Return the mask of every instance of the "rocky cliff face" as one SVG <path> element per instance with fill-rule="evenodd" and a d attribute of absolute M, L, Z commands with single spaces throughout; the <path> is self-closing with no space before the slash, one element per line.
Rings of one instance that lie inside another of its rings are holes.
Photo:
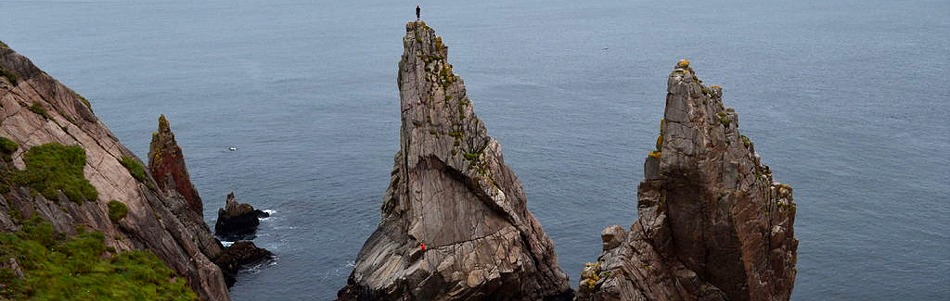
<path fill-rule="evenodd" d="M 164 115 L 160 115 L 158 123 L 158 130 L 152 134 L 148 157 L 149 161 L 148 166 L 151 173 L 160 188 L 168 191 L 173 190 L 184 197 L 188 208 L 199 215 L 203 215 L 203 203 L 189 176 L 181 149 L 178 145 L 173 132 L 172 132 L 168 121 Z"/>
<path fill-rule="evenodd" d="M 61 192 L 55 197 L 51 198 L 7 178 L 3 182 L 9 185 L 0 196 L 0 230 L 11 231 L 18 229 L 20 220 L 36 216 L 50 222 L 57 231 L 68 234 L 76 233 L 76 225 L 104 233 L 106 244 L 119 252 L 136 249 L 147 249 L 152 251 L 177 273 L 184 276 L 203 300 L 229 300 L 226 286 L 220 270 L 209 258 L 221 253 L 221 245 L 212 236 L 207 226 L 188 204 L 188 197 L 173 189 L 162 189 L 144 169 L 140 160 L 119 142 L 116 138 L 94 114 L 88 101 L 48 75 L 22 56 L 0 42 L 0 136 L 18 144 L 18 148 L 9 155 L 9 163 L 2 163 L 5 173 L 25 169 L 24 154 L 34 147 L 50 143 L 79 146 L 84 152 L 85 160 L 80 163 L 82 176 L 95 188 L 96 194 L 84 194 L 83 198 L 77 199 Z M 127 214 L 110 220 L 110 207 L 128 209 Z"/>
<path fill-rule="evenodd" d="M 737 113 L 723 105 L 721 87 L 705 87 L 689 66 L 689 61 L 682 60 L 668 77 L 668 94 L 656 150 L 650 153 L 645 162 L 645 178 L 638 187 L 638 218 L 627 233 L 619 226 L 608 227 L 602 234 L 604 251 L 597 262 L 588 264 L 583 271 L 577 300 L 789 300 L 795 278 L 797 240 L 794 236 L 795 204 L 790 186 L 773 181 L 769 167 L 762 163 L 749 138 L 739 133 Z"/>
<path fill-rule="evenodd" d="M 565 274 L 559 269 L 552 242 L 526 207 L 526 198 L 521 183 L 504 162 L 499 143 L 489 136 L 484 125 L 476 116 L 461 79 L 453 73 L 447 58 L 447 47 L 423 21 L 407 23 L 403 55 L 399 65 L 398 83 L 401 103 L 400 149 L 396 155 L 390 185 L 384 197 L 381 223 L 362 248 L 346 287 L 339 292 L 339 300 L 547 300 L 568 299 L 572 294 Z"/>

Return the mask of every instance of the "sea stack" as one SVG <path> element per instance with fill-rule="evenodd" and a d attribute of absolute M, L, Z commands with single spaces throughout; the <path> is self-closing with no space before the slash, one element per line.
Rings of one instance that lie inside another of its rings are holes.
<path fill-rule="evenodd" d="M 399 66 L 398 80 L 401 114 L 400 147 L 397 153 L 389 187 L 383 198 L 381 222 L 360 251 L 347 284 L 338 294 L 339 300 L 569 300 L 573 294 L 566 276 L 559 268 L 552 241 L 545 235 L 539 223 L 526 208 L 526 199 L 522 185 L 513 172 L 505 165 L 499 143 L 489 136 L 484 125 L 475 114 L 461 78 L 454 74 L 447 60 L 447 48 L 434 30 L 421 21 L 407 23 L 403 54 Z"/>
<path fill-rule="evenodd" d="M 215 235 L 226 240 L 232 241 L 248 239 L 253 239 L 258 227 L 260 223 L 260 218 L 268 217 L 270 215 L 248 204 L 238 202 L 233 192 L 227 195 L 225 207 L 218 209 L 218 216 L 215 225 Z"/>
<path fill-rule="evenodd" d="M 158 131 L 152 133 L 152 139 L 150 145 L 148 157 L 149 159 L 148 166 L 159 187 L 164 190 L 174 190 L 184 197 L 188 208 L 199 215 L 203 217 L 203 203 L 198 193 L 190 179 L 182 151 L 175 139 L 175 135 L 171 130 L 169 122 L 164 115 L 160 115 L 158 122 Z"/>
<path fill-rule="evenodd" d="M 188 284 L 202 300 L 230 300 L 221 270 L 209 259 L 221 253 L 221 245 L 212 235 L 200 214 L 195 214 L 180 193 L 161 189 L 137 157 L 117 140 L 114 134 L 94 115 L 90 102 L 50 76 L 24 57 L 0 41 L 0 143 L 0 214 L 0 231 L 11 232 L 18 230 L 29 220 L 36 218 L 50 224 L 57 235 L 72 236 L 80 229 L 102 233 L 103 244 L 108 248 L 103 257 L 134 250 L 149 250 Z M 50 149 L 68 149 L 72 154 L 68 169 L 48 169 L 44 177 L 17 179 L 7 175 L 32 169 L 28 157 L 33 150 Z M 78 194 L 72 189 L 47 189 L 37 188 L 52 182 L 50 175 L 55 175 L 70 185 L 81 185 L 82 193 Z"/>
<path fill-rule="evenodd" d="M 668 77 L 668 93 L 656 149 L 647 156 L 644 166 L 645 179 L 638 186 L 638 218 L 627 233 L 618 226 L 607 227 L 602 234 L 604 249 L 597 261 L 587 264 L 582 273 L 577 300 L 789 300 L 796 275 L 796 253 L 798 241 L 794 236 L 794 223 L 796 208 L 791 187 L 774 181 L 768 166 L 762 163 L 750 139 L 739 132 L 738 114 L 723 105 L 721 87 L 704 86 L 686 60 L 681 60 Z"/>

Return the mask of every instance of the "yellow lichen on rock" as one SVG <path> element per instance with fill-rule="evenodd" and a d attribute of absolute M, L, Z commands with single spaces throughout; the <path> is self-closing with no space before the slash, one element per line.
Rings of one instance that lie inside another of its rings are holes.
<path fill-rule="evenodd" d="M 687 59 L 682 59 L 676 64 L 676 68 L 688 68 L 690 63 Z"/>

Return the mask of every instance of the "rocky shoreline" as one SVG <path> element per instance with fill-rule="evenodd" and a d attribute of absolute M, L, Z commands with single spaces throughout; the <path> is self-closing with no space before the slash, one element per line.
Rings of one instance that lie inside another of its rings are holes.
<path fill-rule="evenodd" d="M 777 182 L 756 151 L 750 138 L 740 134 L 738 113 L 722 104 L 722 87 L 704 85 L 686 59 L 677 63 L 669 75 L 665 107 L 655 148 L 644 158 L 644 177 L 637 188 L 637 218 L 630 227 L 610 226 L 600 232 L 603 252 L 580 271 L 576 293 L 569 285 L 569 276 L 559 266 L 554 243 L 528 209 L 523 185 L 505 163 L 500 143 L 489 135 L 486 125 L 478 118 L 461 77 L 454 73 L 445 42 L 424 22 L 419 20 L 407 23 L 397 77 L 401 119 L 399 147 L 380 209 L 381 220 L 358 254 L 353 269 L 336 300 L 789 300 L 795 283 L 798 240 L 794 233 L 796 207 L 791 186 Z M 275 259 L 274 254 L 251 243 L 261 219 L 268 214 L 229 195 L 212 231 L 203 218 L 204 203 L 190 179 L 183 155 L 165 115 L 159 117 L 158 130 L 153 134 L 146 165 L 124 146 L 95 115 L 87 100 L 46 74 L 27 59 L 0 42 L 0 222 L 0 232 L 20 232 L 28 219 L 37 219 L 50 224 L 57 235 L 71 237 L 90 230 L 102 234 L 106 250 L 100 255 L 104 258 L 139 249 L 153 253 L 204 300 L 229 300 L 228 290 L 240 268 Z M 49 148 L 69 154 L 68 167 L 39 165 L 34 153 Z M 29 274 L 16 260 L 1 262 L 0 267 L 19 279 Z M 226 249 L 219 239 L 236 242 Z M 41 167 L 55 172 L 38 173 Z"/>

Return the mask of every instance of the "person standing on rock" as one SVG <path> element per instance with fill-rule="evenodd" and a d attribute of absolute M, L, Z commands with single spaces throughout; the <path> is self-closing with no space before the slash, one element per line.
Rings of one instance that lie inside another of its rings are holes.
<path fill-rule="evenodd" d="M 417 22 L 420 19 L 421 11 L 420 5 L 418 3 L 415 10 L 415 11 L 417 18 Z"/>

